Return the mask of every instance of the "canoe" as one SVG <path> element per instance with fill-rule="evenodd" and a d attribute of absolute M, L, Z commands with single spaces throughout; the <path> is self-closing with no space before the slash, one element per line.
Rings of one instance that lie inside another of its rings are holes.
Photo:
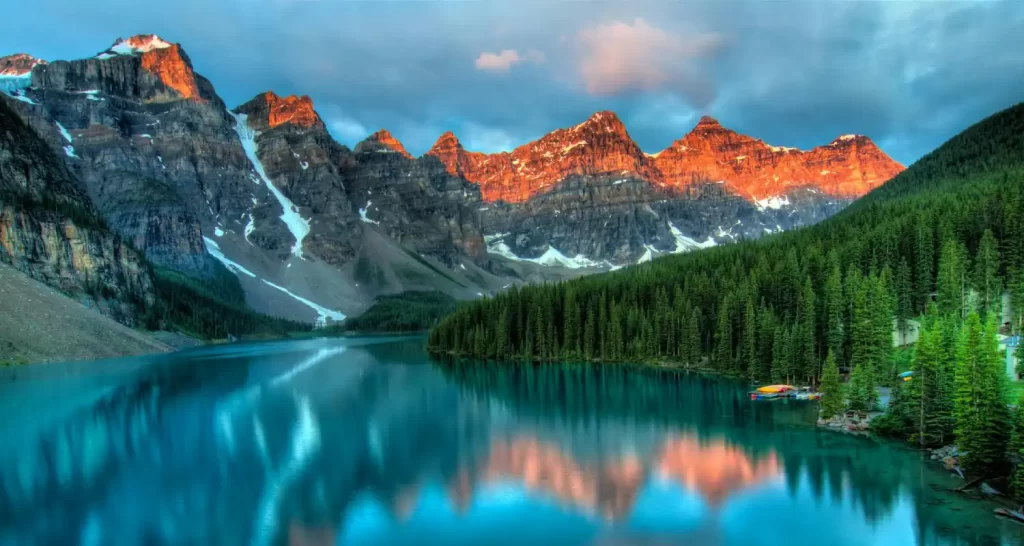
<path fill-rule="evenodd" d="M 782 393 L 790 391 L 794 389 L 794 387 L 787 385 L 768 385 L 766 386 L 760 387 L 755 391 L 759 393 L 769 394 L 773 394 Z"/>

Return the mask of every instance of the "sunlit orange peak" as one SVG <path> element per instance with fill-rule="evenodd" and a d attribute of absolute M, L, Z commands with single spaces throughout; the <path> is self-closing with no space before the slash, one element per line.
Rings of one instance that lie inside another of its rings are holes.
<path fill-rule="evenodd" d="M 389 131 L 382 129 L 369 136 L 366 140 L 369 142 L 374 142 L 381 145 L 385 148 L 394 152 L 396 152 L 408 158 L 412 158 L 411 154 L 409 154 L 401 143 Z"/>
<path fill-rule="evenodd" d="M 287 123 L 303 127 L 311 127 L 317 123 L 318 117 L 313 108 L 312 100 L 307 96 L 295 96 L 281 97 L 270 91 L 266 91 L 262 96 L 268 107 L 268 123 L 271 128 Z"/>

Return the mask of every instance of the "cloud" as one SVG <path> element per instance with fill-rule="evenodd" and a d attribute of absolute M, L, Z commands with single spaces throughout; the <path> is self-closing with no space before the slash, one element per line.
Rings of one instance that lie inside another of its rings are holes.
<path fill-rule="evenodd" d="M 716 33 L 700 33 L 686 36 L 667 32 L 651 25 L 641 18 L 636 18 L 631 24 L 617 21 L 579 30 L 577 37 L 581 52 L 578 71 L 587 92 L 596 95 L 615 95 L 635 91 L 648 91 L 673 89 L 682 93 L 700 106 L 709 103 L 714 94 L 711 82 L 699 69 L 696 62 L 710 57 L 719 51 L 724 43 L 723 37 Z"/>
<path fill-rule="evenodd" d="M 364 125 L 349 117 L 342 115 L 335 115 L 328 119 L 326 123 L 329 130 L 340 142 L 351 144 L 365 139 L 370 133 Z"/>
<path fill-rule="evenodd" d="M 520 55 L 518 51 L 514 49 L 504 49 L 500 53 L 482 52 L 473 63 L 478 70 L 500 72 L 508 72 L 513 65 L 525 62 L 543 63 L 546 59 L 545 53 L 532 49 L 528 51 L 526 55 Z"/>
<path fill-rule="evenodd" d="M 21 50 L 52 61 L 93 56 L 118 37 L 149 31 L 183 44 L 197 71 L 208 78 L 228 105 L 235 106 L 270 88 L 281 95 L 307 94 L 335 137 L 351 146 L 379 127 L 391 130 L 415 156 L 425 152 L 443 131 L 453 130 L 468 147 L 492 150 L 517 146 L 557 128 L 575 125 L 597 110 L 615 110 L 644 151 L 658 151 L 686 133 L 703 113 L 713 115 L 729 127 L 774 144 L 810 148 L 846 133 L 867 134 L 896 159 L 907 165 L 971 123 L 1024 99 L 1024 2 L 1013 0 L 977 2 L 879 2 L 734 0 L 730 2 L 667 2 L 663 0 L 631 0 L 627 2 L 547 2 L 542 10 L 524 9 L 522 1 L 452 2 L 372 2 L 276 0 L 178 0 L 174 10 L 155 11 L 139 0 L 36 0 L 5 5 L 5 13 L 20 23 L 0 33 L 0 55 Z M 484 63 L 504 60 L 506 69 L 481 69 L 473 61 Z"/>

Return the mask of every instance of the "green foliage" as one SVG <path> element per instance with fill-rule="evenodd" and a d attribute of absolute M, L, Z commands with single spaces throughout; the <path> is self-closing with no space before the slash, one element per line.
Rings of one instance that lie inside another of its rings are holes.
<path fill-rule="evenodd" d="M 873 379 L 873 372 L 866 363 L 854 367 L 850 377 L 848 392 L 849 409 L 865 412 L 870 411 L 874 408 L 877 403 L 877 391 Z"/>
<path fill-rule="evenodd" d="M 840 413 L 844 410 L 846 404 L 838 368 L 833 352 L 830 350 L 824 363 L 820 388 L 821 396 L 820 409 L 822 418 L 828 419 Z"/>
<path fill-rule="evenodd" d="M 1013 473 L 1011 475 L 1011 491 L 1014 499 L 1020 502 L 1024 502 L 1024 399 L 1018 399 L 1016 402 L 1016 408 L 1013 413 L 1013 421 L 1014 425 L 1007 451 L 1008 458 L 1015 464 Z"/>
<path fill-rule="evenodd" d="M 373 305 L 360 315 L 345 320 L 340 329 L 347 331 L 380 332 L 412 332 L 426 330 L 435 324 L 440 317 L 455 310 L 456 302 L 452 297 L 437 291 L 409 291 L 394 295 L 379 296 Z M 499 324 L 498 332 L 506 332 L 508 328 L 506 312 L 504 324 Z M 503 343 L 507 337 L 503 336 L 494 336 Z M 504 349 L 496 352 L 503 352 L 508 349 L 503 345 L 494 349 Z M 485 336 L 480 335 L 481 340 Z"/>
<path fill-rule="evenodd" d="M 206 281 L 189 277 L 167 270 L 155 270 L 154 285 L 156 292 L 156 301 L 146 309 L 144 324 L 149 329 L 164 329 L 175 330 L 204 339 L 223 339 L 229 336 L 284 336 L 292 332 L 310 331 L 310 325 L 261 314 L 254 311 L 239 300 L 240 287 L 231 288 L 239 282 L 230 272 L 221 271 L 212 279 Z"/>
<path fill-rule="evenodd" d="M 923 446 L 942 446 L 952 439 L 953 431 L 952 400 L 953 376 L 953 365 L 944 340 L 945 330 L 942 324 L 932 318 L 922 329 L 914 350 L 913 369 L 913 378 L 908 387 L 908 411 L 912 424 L 907 433 L 911 441 Z"/>
<path fill-rule="evenodd" d="M 1006 449 L 1010 427 L 1010 418 L 1005 400 L 1005 377 L 996 338 L 995 320 L 990 320 L 983 326 L 977 313 L 972 312 L 966 319 L 957 345 L 953 412 L 955 420 L 955 433 L 958 446 L 968 454 L 963 457 L 964 468 L 979 474 L 1001 466 Z"/>

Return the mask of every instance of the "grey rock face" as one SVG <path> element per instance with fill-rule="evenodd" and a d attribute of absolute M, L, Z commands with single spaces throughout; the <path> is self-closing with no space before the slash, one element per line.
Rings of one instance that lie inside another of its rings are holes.
<path fill-rule="evenodd" d="M 359 145 L 344 166 L 343 171 L 354 204 L 365 211 L 365 215 L 391 238 L 420 253 L 434 257 L 446 264 L 454 265 L 459 254 L 469 256 L 479 265 L 485 266 L 488 262 L 478 212 L 481 201 L 479 190 L 475 185 L 450 175 L 436 158 L 428 157 L 416 159 L 364 142 Z"/>
<path fill-rule="evenodd" d="M 18 112 L 63 158 L 69 169 L 83 182 L 88 193 L 115 232 L 132 242 L 154 263 L 200 277 L 213 274 L 212 262 L 202 244 L 202 233 L 210 235 L 218 229 L 243 231 L 255 203 L 273 203 L 266 188 L 254 182 L 252 170 L 234 130 L 234 121 L 207 80 L 192 72 L 188 57 L 178 47 L 139 54 L 55 62 L 32 69 L 33 88 L 25 92 L 36 104 L 18 103 Z M 273 218 L 257 212 L 254 216 Z"/>
<path fill-rule="evenodd" d="M 693 244 L 710 245 L 758 238 L 766 234 L 813 224 L 841 210 L 849 201 L 825 196 L 811 189 L 793 189 L 784 199 L 762 206 L 730 193 L 718 184 L 696 184 L 681 192 L 660 188 L 642 180 L 609 176 L 571 177 L 551 190 L 522 203 L 510 204 L 500 202 L 485 204 L 479 213 L 491 248 L 503 243 L 519 258 L 534 259 L 553 247 L 570 259 L 579 255 L 587 260 L 608 265 L 623 265 L 636 262 L 650 249 L 655 252 L 689 251 L 698 248 Z"/>
<path fill-rule="evenodd" d="M 10 108 L 12 100 L 0 96 L 0 260 L 35 279 L 72 295 L 83 297 L 89 292 L 105 313 L 130 326 L 137 322 L 135 302 L 152 303 L 155 297 L 149 270 L 143 258 L 109 231 L 88 198 L 67 169 L 47 145 L 26 126 Z"/>

